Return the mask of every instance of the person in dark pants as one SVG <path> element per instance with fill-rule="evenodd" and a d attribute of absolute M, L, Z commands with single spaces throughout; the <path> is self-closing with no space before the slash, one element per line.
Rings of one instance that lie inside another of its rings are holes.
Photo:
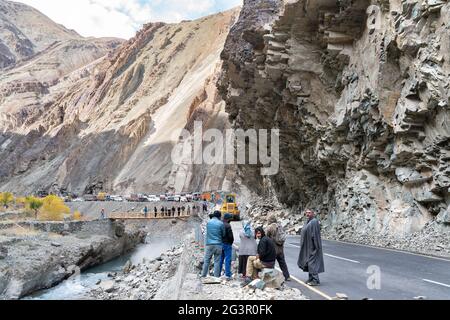
<path fill-rule="evenodd" d="M 205 255 L 202 273 L 200 277 L 205 278 L 209 274 L 209 270 L 211 261 L 214 257 L 214 277 L 219 278 L 221 273 L 220 264 L 221 259 L 221 255 L 223 248 L 223 240 L 225 236 L 225 228 L 223 222 L 220 220 L 221 216 L 221 211 L 216 211 L 212 219 L 208 221 L 206 228 Z"/>
<path fill-rule="evenodd" d="M 290 281 L 290 275 L 287 264 L 285 259 L 284 248 L 285 243 L 286 239 L 286 233 L 280 224 L 277 223 L 277 215 L 273 214 L 269 216 L 268 221 L 270 225 L 267 229 L 267 236 L 274 242 L 276 250 L 277 256 L 277 260 L 282 271 L 286 281 Z"/>
<path fill-rule="evenodd" d="M 240 234 L 239 257 L 239 264 L 238 273 L 242 275 L 245 279 L 246 275 L 247 264 L 249 257 L 257 255 L 257 244 L 254 233 L 251 227 L 251 223 L 244 221 L 243 226 L 244 230 Z"/>
<path fill-rule="evenodd" d="M 154 208 L 154 214 L 155 218 L 157 218 L 158 212 L 158 210 L 156 206 Z"/>
<path fill-rule="evenodd" d="M 161 217 L 164 217 L 165 215 L 165 207 L 162 207 L 161 212 Z"/>
<path fill-rule="evenodd" d="M 265 268 L 272 269 L 275 267 L 276 261 L 276 250 L 275 245 L 271 239 L 267 237 L 263 228 L 261 226 L 255 230 L 255 234 L 258 242 L 259 240 L 257 251 L 257 256 L 253 256 L 249 257 L 247 264 L 246 279 L 245 277 L 244 285 L 248 285 L 250 282 L 258 277 L 258 271 L 259 271 Z"/>
<path fill-rule="evenodd" d="M 299 269 L 309 273 L 309 278 L 307 282 L 308 286 L 319 286 L 320 284 L 319 274 L 325 272 L 323 253 L 321 236 L 320 223 L 316 217 L 316 214 L 311 210 L 307 210 L 305 213 L 308 220 L 306 225 L 302 229 L 301 235 L 300 252 L 298 262 Z"/>
<path fill-rule="evenodd" d="M 181 215 L 181 209 L 179 206 L 177 209 L 178 213 L 178 217 L 182 216 Z"/>
<path fill-rule="evenodd" d="M 228 213 L 224 215 L 223 223 L 225 228 L 225 235 L 223 241 L 223 247 L 220 265 L 220 269 L 222 272 L 224 263 L 225 263 L 225 275 L 228 281 L 232 279 L 231 263 L 232 261 L 232 254 L 234 239 L 232 228 L 230 222 L 234 217 Z"/>

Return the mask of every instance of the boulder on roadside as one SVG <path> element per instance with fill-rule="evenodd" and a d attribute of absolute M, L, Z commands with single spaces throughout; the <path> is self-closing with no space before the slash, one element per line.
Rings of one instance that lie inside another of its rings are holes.
<path fill-rule="evenodd" d="M 248 285 L 249 288 L 254 289 L 264 290 L 266 287 L 266 282 L 262 280 L 258 279 L 257 279 L 253 281 Z"/>
<path fill-rule="evenodd" d="M 274 269 L 264 269 L 260 274 L 260 276 L 262 280 L 265 284 L 267 288 L 269 288 L 280 289 L 283 285 L 285 281 L 283 274 L 278 271 Z"/>

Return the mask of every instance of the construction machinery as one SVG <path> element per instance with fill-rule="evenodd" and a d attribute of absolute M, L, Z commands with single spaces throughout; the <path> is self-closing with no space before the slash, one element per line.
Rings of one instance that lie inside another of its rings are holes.
<path fill-rule="evenodd" d="M 236 221 L 240 221 L 240 215 L 241 213 L 238 206 L 237 202 L 237 198 L 236 194 L 228 193 L 216 192 L 215 194 L 216 206 L 216 210 L 221 211 L 222 215 L 223 216 L 228 213 L 232 215 L 234 219 L 232 220 Z"/>

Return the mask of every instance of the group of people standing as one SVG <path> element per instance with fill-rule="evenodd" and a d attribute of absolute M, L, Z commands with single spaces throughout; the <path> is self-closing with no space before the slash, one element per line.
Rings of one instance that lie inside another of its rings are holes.
<path fill-rule="evenodd" d="M 243 286 L 258 278 L 259 272 L 264 269 L 274 269 L 277 261 L 287 282 L 291 278 L 285 257 L 284 248 L 287 237 L 285 230 L 277 221 L 277 215 L 270 215 L 268 219 L 268 226 L 266 231 L 262 226 L 253 230 L 250 222 L 243 222 L 243 230 L 240 234 L 238 273 L 244 277 Z M 225 263 L 225 276 L 229 281 L 232 277 L 231 264 L 234 239 L 233 233 L 230 223 L 232 216 L 226 214 L 221 222 L 221 212 L 216 211 L 210 218 L 206 228 L 206 237 L 205 258 L 201 277 L 207 277 L 211 262 L 214 257 L 214 277 L 222 277 L 223 267 Z M 324 272 L 324 263 L 320 230 L 320 224 L 315 214 L 311 209 L 305 212 L 307 220 L 301 234 L 300 252 L 298 260 L 298 267 L 309 274 L 308 285 L 313 286 L 320 285 L 319 274 Z"/>
<path fill-rule="evenodd" d="M 186 208 L 186 206 L 176 207 L 174 206 L 171 208 L 163 206 L 160 210 L 155 206 L 153 212 L 155 218 L 162 217 L 174 217 L 189 216 L 192 214 L 196 214 L 200 211 L 200 207 L 195 205 L 191 206 L 189 204 Z M 148 218 L 150 213 L 149 210 L 148 206 L 145 206 L 143 210 L 144 215 L 147 219 Z"/>

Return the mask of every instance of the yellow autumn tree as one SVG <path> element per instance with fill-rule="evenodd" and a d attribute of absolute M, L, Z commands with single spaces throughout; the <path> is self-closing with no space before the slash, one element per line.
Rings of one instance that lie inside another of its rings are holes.
<path fill-rule="evenodd" d="M 8 209 L 10 204 L 14 201 L 14 197 L 12 193 L 8 192 L 3 192 L 5 193 L 0 193 L 0 204 L 1 204 L 3 208 Z"/>
<path fill-rule="evenodd" d="M 60 221 L 64 220 L 64 214 L 70 214 L 70 209 L 64 204 L 64 200 L 54 195 L 49 195 L 43 199 L 43 205 L 40 211 L 39 219 L 45 221 Z"/>
<path fill-rule="evenodd" d="M 25 199 L 26 203 L 26 208 L 33 211 L 35 219 L 37 220 L 39 211 L 42 207 L 43 205 L 43 201 L 42 199 L 31 196 L 30 196 Z"/>

